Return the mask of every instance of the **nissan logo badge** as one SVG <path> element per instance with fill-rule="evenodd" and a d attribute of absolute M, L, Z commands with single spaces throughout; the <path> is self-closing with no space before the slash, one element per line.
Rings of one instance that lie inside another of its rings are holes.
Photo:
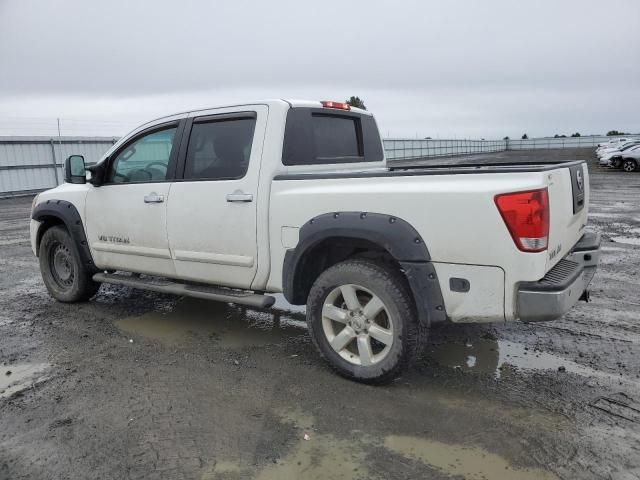
<path fill-rule="evenodd" d="M 576 180 L 577 186 L 579 190 L 583 190 L 583 175 L 581 170 L 577 170 L 576 173 Z"/>

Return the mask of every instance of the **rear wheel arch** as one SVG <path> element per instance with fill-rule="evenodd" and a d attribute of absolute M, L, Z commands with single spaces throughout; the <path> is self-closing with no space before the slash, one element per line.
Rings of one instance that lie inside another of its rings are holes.
<path fill-rule="evenodd" d="M 283 271 L 283 289 L 285 298 L 291 303 L 300 305 L 305 304 L 312 285 L 321 273 L 336 264 L 351 258 L 364 258 L 383 263 L 402 273 L 409 287 L 409 291 L 416 305 L 421 322 L 426 324 L 439 323 L 446 320 L 446 314 L 438 280 L 427 246 L 420 235 L 407 221 L 391 215 L 367 212 L 333 212 L 314 217 L 300 228 L 299 241 L 296 247 L 286 252 Z"/>

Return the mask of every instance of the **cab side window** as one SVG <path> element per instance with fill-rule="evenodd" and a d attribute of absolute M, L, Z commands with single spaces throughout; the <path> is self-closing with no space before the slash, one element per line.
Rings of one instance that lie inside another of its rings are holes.
<path fill-rule="evenodd" d="M 107 183 L 121 183 L 152 182 L 166 180 L 168 168 L 177 126 L 173 126 L 152 131 L 138 138 L 121 150 L 113 160 L 111 164 L 107 178 Z"/>
<path fill-rule="evenodd" d="M 244 177 L 248 168 L 256 121 L 255 117 L 247 118 L 243 117 L 219 120 L 212 119 L 200 121 L 196 120 L 192 127 L 186 156 L 184 176 L 184 180 L 211 180 L 238 179 Z"/>

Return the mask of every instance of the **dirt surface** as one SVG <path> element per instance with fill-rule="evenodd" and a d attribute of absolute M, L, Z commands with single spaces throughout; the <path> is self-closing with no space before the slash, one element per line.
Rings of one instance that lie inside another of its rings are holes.
<path fill-rule="evenodd" d="M 295 479 L 300 478 L 365 479 L 551 479 L 640 478 L 640 175 L 597 168 L 589 150 L 513 152 L 512 157 L 590 158 L 592 193 L 590 223 L 604 235 L 602 264 L 592 283 L 592 303 L 581 303 L 561 320 L 542 324 L 448 326 L 432 330 L 424 356 L 405 377 L 387 387 L 367 387 L 335 376 L 320 360 L 305 332 L 302 312 L 289 312 L 283 301 L 275 311 L 263 311 L 104 286 L 91 302 L 73 305 L 57 304 L 46 292 L 28 242 L 29 198 L 0 200 L 0 479 L 157 479 Z"/>

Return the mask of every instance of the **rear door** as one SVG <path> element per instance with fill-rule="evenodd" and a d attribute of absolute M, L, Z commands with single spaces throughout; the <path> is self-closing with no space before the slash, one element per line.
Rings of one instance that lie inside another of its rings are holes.
<path fill-rule="evenodd" d="M 186 126 L 178 163 L 178 176 L 170 191 L 167 215 L 168 242 L 173 256 L 177 276 L 183 279 L 249 289 L 258 267 L 256 222 L 258 197 L 258 185 L 263 141 L 265 133 L 268 106 L 241 107 L 241 110 L 221 109 L 193 114 Z"/>

